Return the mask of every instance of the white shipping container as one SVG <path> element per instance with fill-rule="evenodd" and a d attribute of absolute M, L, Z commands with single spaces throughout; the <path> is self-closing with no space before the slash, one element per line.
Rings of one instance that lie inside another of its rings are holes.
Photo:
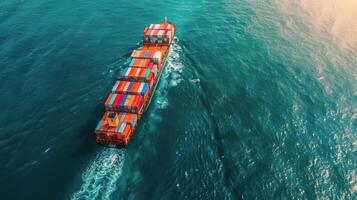
<path fill-rule="evenodd" d="M 130 69 L 132 68 L 127 69 L 127 70 L 125 74 L 126 78 L 128 76 L 131 70 Z"/>
<path fill-rule="evenodd" d="M 160 51 L 156 51 L 154 54 L 153 59 L 154 63 L 157 64 L 158 64 L 161 59 L 161 57 L 162 55 Z"/>
<path fill-rule="evenodd" d="M 130 84 L 130 82 L 127 82 L 125 86 L 124 87 L 123 91 L 127 91 L 128 88 Z"/>
<path fill-rule="evenodd" d="M 115 92 L 116 88 L 118 87 L 119 81 L 116 81 L 116 82 L 112 89 L 112 92 Z"/>
<path fill-rule="evenodd" d="M 138 69 L 136 72 L 135 77 L 137 77 L 141 71 L 141 69 Z"/>
<path fill-rule="evenodd" d="M 144 88 L 144 83 L 141 83 L 139 88 L 138 91 L 141 92 L 142 92 L 143 86 Z"/>
<path fill-rule="evenodd" d="M 163 30 L 159 30 L 158 35 L 159 38 L 162 38 L 164 35 L 165 31 Z"/>

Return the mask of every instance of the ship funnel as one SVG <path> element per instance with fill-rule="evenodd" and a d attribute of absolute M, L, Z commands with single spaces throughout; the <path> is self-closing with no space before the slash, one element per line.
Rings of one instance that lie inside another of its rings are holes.
<path fill-rule="evenodd" d="M 110 128 L 111 127 L 117 127 L 119 125 L 119 121 L 118 114 L 114 112 L 109 112 L 107 116 Z"/>

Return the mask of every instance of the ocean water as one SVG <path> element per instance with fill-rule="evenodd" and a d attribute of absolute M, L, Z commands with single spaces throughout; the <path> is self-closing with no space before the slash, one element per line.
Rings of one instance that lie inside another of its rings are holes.
<path fill-rule="evenodd" d="M 0 199 L 234 199 L 357 199 L 357 2 L 353 0 L 309 0 L 291 1 L 287 0 L 257 1 L 229 0 L 142 1 L 112 0 L 99 1 L 1 0 L 0 8 Z M 123 65 L 127 62 L 131 51 L 140 46 L 143 27 L 162 21 L 165 15 L 177 25 L 177 33 L 164 74 L 154 99 L 126 149 L 109 149 L 96 145 L 93 131 L 104 110 L 103 103 Z"/>

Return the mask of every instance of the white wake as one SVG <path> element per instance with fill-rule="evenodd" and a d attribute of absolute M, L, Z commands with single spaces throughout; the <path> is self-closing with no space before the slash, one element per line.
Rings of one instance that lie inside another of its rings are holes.
<path fill-rule="evenodd" d="M 110 199 L 110 195 L 116 190 L 117 181 L 120 177 L 122 173 L 122 170 L 125 158 L 124 154 L 124 150 L 118 149 L 114 149 L 106 148 L 96 156 L 96 157 L 90 164 L 87 168 L 82 175 L 82 184 L 79 190 L 72 195 L 71 199 L 75 200 L 82 199 Z"/>
<path fill-rule="evenodd" d="M 159 107 L 158 108 L 162 109 L 166 109 L 169 104 L 168 101 L 167 95 L 169 88 L 175 87 L 180 84 L 184 80 L 181 74 L 183 70 L 184 66 L 180 57 L 182 53 L 182 48 L 179 44 L 179 40 L 180 39 L 176 38 L 175 39 L 171 45 L 172 45 L 169 52 L 166 65 L 164 70 L 163 75 L 160 81 L 160 85 L 161 85 L 155 95 L 157 95 L 155 105 Z"/>

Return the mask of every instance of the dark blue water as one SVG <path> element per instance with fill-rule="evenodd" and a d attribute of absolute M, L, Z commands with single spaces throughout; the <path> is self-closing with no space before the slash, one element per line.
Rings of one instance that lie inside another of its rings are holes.
<path fill-rule="evenodd" d="M 292 2 L 287 0 L 261 1 L 222 0 L 218 1 L 111 1 L 96 1 L 2 0 L 0 4 L 0 174 L 0 199 L 355 199 L 357 193 L 357 3 L 353 0 L 340 1 L 326 0 Z M 177 34 L 163 78 L 147 113 L 126 149 L 109 149 L 96 145 L 93 131 L 104 110 L 103 103 L 123 65 L 127 62 L 131 51 L 140 46 L 143 28 L 151 23 L 161 22 L 165 15 L 177 25 Z"/>

